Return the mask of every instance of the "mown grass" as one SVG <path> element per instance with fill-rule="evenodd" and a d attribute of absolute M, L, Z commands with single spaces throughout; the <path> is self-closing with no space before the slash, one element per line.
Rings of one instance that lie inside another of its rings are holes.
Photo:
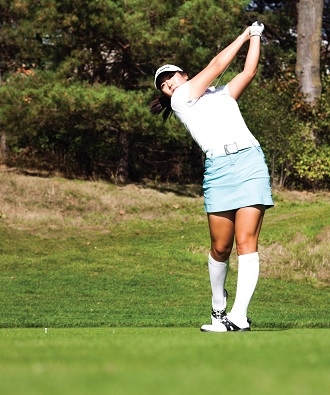
<path fill-rule="evenodd" d="M 0 292 L 2 297 L 0 327 L 19 327 L 176 326 L 197 327 L 209 318 L 210 294 L 206 260 L 209 243 L 207 226 L 199 187 L 168 185 L 133 185 L 118 187 L 101 182 L 87 182 L 24 176 L 17 174 L 0 173 L 1 197 L 0 244 Z M 276 207 L 267 212 L 260 242 L 260 251 L 262 260 L 261 277 L 249 312 L 255 328 L 329 327 L 328 305 L 329 299 L 329 221 L 330 215 L 329 193 L 313 194 L 279 191 L 275 193 Z M 229 293 L 229 309 L 235 293 L 236 257 L 233 253 L 227 285 Z"/>
<path fill-rule="evenodd" d="M 199 331 L 199 326 L 209 320 L 210 294 L 206 260 L 209 242 L 207 225 L 199 187 L 159 184 L 116 186 L 100 182 L 71 181 L 58 178 L 47 179 L 0 171 L 0 393 L 4 395 L 37 395 L 42 394 L 83 395 L 92 394 L 139 395 L 243 393 L 247 395 L 298 395 L 326 394 L 329 387 L 329 227 L 330 202 L 328 193 L 311 194 L 282 191 L 275 192 L 276 207 L 267 212 L 260 242 L 261 276 L 249 310 L 254 325 L 251 333 L 206 334 Z M 233 252 L 227 284 L 230 308 L 235 293 L 236 257 Z"/>
<path fill-rule="evenodd" d="M 198 332 L 191 328 L 101 328 L 49 329 L 46 335 L 43 329 L 0 329 L 0 371 L 1 375 L 0 388 L 2 395 L 37 395 L 46 393 L 52 395 L 71 395 L 100 394 L 133 395 L 148 394 L 173 395 L 207 393 L 212 395 L 222 393 L 273 395 L 280 393 L 284 395 L 298 395 L 326 394 L 330 383 L 328 371 L 330 338 L 328 329 L 298 329 L 270 331 L 257 331 L 241 334 L 207 334 Z"/>

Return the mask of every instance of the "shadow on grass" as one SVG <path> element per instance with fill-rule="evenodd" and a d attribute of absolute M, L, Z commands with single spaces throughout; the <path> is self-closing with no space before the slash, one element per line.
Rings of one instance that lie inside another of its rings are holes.
<path fill-rule="evenodd" d="M 203 189 L 201 184 L 191 184 L 169 183 L 164 183 L 146 180 L 138 185 L 142 188 L 152 189 L 162 193 L 173 193 L 176 195 L 186 197 L 190 197 L 194 198 L 203 196 Z"/>
<path fill-rule="evenodd" d="M 286 331 L 294 328 L 257 328 L 255 329 L 251 329 L 251 332 L 279 332 Z"/>

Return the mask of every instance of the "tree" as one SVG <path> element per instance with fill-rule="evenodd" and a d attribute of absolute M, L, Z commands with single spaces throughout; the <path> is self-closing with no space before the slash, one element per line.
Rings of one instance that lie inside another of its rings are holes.
<path fill-rule="evenodd" d="M 292 186 L 297 179 L 305 185 L 315 185 L 315 172 L 320 186 L 328 174 L 329 115 L 328 50 L 325 46 L 322 53 L 323 91 L 317 106 L 310 106 L 302 101 L 295 74 L 296 54 L 297 0 L 221 0 L 170 0 L 163 2 L 154 0 L 0 0 L 0 135 L 7 137 L 2 150 L 6 155 L 6 163 L 60 171 L 69 176 L 102 177 L 116 181 L 140 180 L 147 177 L 188 182 L 200 180 L 203 156 L 186 132 L 173 117 L 164 125 L 161 119 L 150 115 L 147 104 L 158 95 L 153 86 L 153 74 L 160 64 L 173 63 L 183 67 L 192 78 L 218 52 L 228 44 L 248 25 L 257 19 L 262 20 L 266 27 L 258 76 L 239 103 L 250 128 L 262 144 L 272 171 L 273 180 L 279 180 L 281 185 Z M 241 70 L 245 57 L 245 46 L 220 81 L 222 85 Z M 324 41 L 329 37 L 329 18 L 324 10 L 323 29 Z M 325 9 L 329 9 L 330 0 L 324 0 Z"/>
<path fill-rule="evenodd" d="M 300 82 L 300 89 L 305 96 L 307 103 L 314 104 L 317 99 L 319 99 L 322 91 L 320 72 L 320 58 L 322 31 L 323 0 L 300 0 L 297 5 L 298 13 L 297 36 L 297 50 L 296 75 Z"/>

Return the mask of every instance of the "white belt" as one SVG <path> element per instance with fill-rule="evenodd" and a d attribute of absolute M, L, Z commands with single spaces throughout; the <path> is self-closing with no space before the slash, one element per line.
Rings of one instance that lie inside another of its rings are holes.
<path fill-rule="evenodd" d="M 234 142 L 230 144 L 226 144 L 222 147 L 219 147 L 213 150 L 210 150 L 206 152 L 206 157 L 208 158 L 226 155 L 236 153 L 239 151 L 247 148 L 260 146 L 259 142 L 257 140 L 249 139 L 248 140 L 244 140 L 236 142 Z"/>

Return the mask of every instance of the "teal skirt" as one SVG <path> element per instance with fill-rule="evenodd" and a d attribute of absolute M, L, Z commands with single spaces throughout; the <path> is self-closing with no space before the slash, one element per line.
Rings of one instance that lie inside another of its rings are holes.
<path fill-rule="evenodd" d="M 205 168 L 203 185 L 204 195 L 204 208 L 207 213 L 219 212 L 238 209 L 244 207 L 255 205 L 263 205 L 267 208 L 273 207 L 273 202 L 270 184 L 270 178 L 263 151 L 260 147 L 251 147 L 232 154 L 208 158 L 205 161 Z"/>

